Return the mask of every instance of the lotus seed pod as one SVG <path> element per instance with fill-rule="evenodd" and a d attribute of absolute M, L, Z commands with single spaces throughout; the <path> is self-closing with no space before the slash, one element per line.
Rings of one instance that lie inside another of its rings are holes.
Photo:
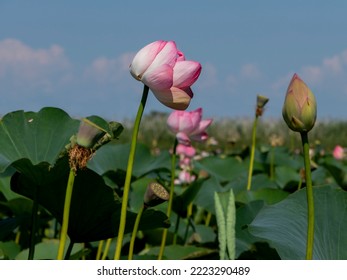
<path fill-rule="evenodd" d="M 168 200 L 169 200 L 169 194 L 165 188 L 160 184 L 156 182 L 151 182 L 147 187 L 144 197 L 144 203 L 146 207 L 152 207 L 160 204 Z"/>

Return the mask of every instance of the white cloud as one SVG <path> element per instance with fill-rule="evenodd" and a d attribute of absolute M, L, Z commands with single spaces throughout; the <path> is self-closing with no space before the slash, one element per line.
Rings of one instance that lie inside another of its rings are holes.
<path fill-rule="evenodd" d="M 207 62 L 208 63 L 203 64 L 202 66 L 202 70 L 201 74 L 197 83 L 196 82 L 197 87 L 203 88 L 204 89 L 208 88 L 208 89 L 213 87 L 217 85 L 218 84 L 217 71 L 216 67 L 212 64 Z"/>
<path fill-rule="evenodd" d="M 125 75 L 129 76 L 129 66 L 131 61 L 135 54 L 133 53 L 124 53 L 116 58 L 111 58 L 101 57 L 97 58 L 89 65 L 85 71 L 84 76 L 88 79 L 92 79 L 98 83 L 103 84 L 115 83 L 121 81 L 125 76 Z"/>
<path fill-rule="evenodd" d="M 282 77 L 276 81 L 271 85 L 271 88 L 276 92 L 283 89 L 283 88 L 287 88 L 292 77 L 294 73 L 288 73 L 286 76 Z"/>
<path fill-rule="evenodd" d="M 303 66 L 301 70 L 300 76 L 303 76 L 305 81 L 310 84 L 315 84 L 319 83 L 322 79 L 324 75 L 322 67 L 316 66 Z"/>
<path fill-rule="evenodd" d="M 331 71 L 335 73 L 342 73 L 340 72 L 344 69 L 343 68 L 344 59 L 342 55 L 334 55 L 333 57 L 324 59 L 323 62 L 323 67 L 326 68 L 327 71 Z"/>
<path fill-rule="evenodd" d="M 252 63 L 248 63 L 241 65 L 237 73 L 229 73 L 226 77 L 225 81 L 226 87 L 227 88 L 229 92 L 237 93 L 238 92 L 243 92 L 244 88 L 251 84 L 258 84 L 260 79 L 262 76 L 262 74 L 257 65 Z"/>
<path fill-rule="evenodd" d="M 258 68 L 255 64 L 247 63 L 249 64 L 244 64 L 241 68 L 240 75 L 242 78 L 249 79 L 258 79 L 261 75 L 261 73 Z"/>
<path fill-rule="evenodd" d="M 5 39 L 0 42 L 0 77 L 1 83 L 12 84 L 15 88 L 22 87 L 40 87 L 47 91 L 51 89 L 53 85 L 59 78 L 66 79 L 64 73 L 70 66 L 69 60 L 67 58 L 64 53 L 64 49 L 58 45 L 53 45 L 46 49 L 34 49 L 20 41 L 15 39 Z"/>
<path fill-rule="evenodd" d="M 342 90 L 344 93 L 344 89 L 347 88 L 347 50 L 342 51 L 342 52 L 323 59 L 316 65 L 305 65 L 300 68 L 297 72 L 302 79 L 311 87 L 316 86 L 323 87 L 329 87 L 337 91 Z M 286 85 L 287 87 L 294 72 L 293 72 L 281 78 L 272 85 L 272 88 L 276 90 Z"/>
<path fill-rule="evenodd" d="M 25 83 L 29 81 L 33 83 L 39 83 L 43 81 L 47 81 L 47 73 L 68 68 L 70 64 L 64 53 L 64 49 L 56 44 L 47 49 L 34 49 L 15 39 L 6 39 L 0 42 L 0 78 L 9 77 Z"/>
<path fill-rule="evenodd" d="M 306 79 L 308 83 L 315 85 L 319 84 L 323 82 L 328 82 L 333 80 L 339 83 L 346 83 L 347 79 L 347 50 L 345 50 L 340 53 L 323 59 L 319 65 L 311 66 L 305 66 L 302 68 L 303 72 L 303 78 Z"/>

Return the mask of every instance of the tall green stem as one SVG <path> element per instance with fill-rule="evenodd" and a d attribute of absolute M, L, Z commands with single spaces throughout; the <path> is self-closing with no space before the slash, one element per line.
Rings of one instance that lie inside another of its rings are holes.
<path fill-rule="evenodd" d="M 180 221 L 180 215 L 177 215 L 175 227 L 173 238 L 173 243 L 171 244 L 176 245 L 177 243 L 178 232 Z"/>
<path fill-rule="evenodd" d="M 256 131 L 258 119 L 258 116 L 256 116 L 253 123 L 252 134 L 252 143 L 251 147 L 250 160 L 248 176 L 247 190 L 250 191 L 251 187 L 252 176 L 253 170 L 254 159 L 256 142 Z"/>
<path fill-rule="evenodd" d="M 176 164 L 176 149 L 178 142 L 176 137 L 174 144 L 173 151 L 171 159 L 171 176 L 170 193 L 167 210 L 167 216 L 170 220 L 173 201 L 175 180 Z M 163 231 L 160 249 L 158 257 L 158 260 L 161 260 L 163 256 L 167 237 L 168 230 L 167 228 L 163 230 Z"/>
<path fill-rule="evenodd" d="M 98 246 L 96 257 L 96 260 L 100 260 L 102 253 L 103 246 L 105 242 L 105 240 L 100 240 Z"/>
<path fill-rule="evenodd" d="M 71 167 L 70 169 L 69 176 L 67 186 L 65 197 L 62 226 L 60 236 L 59 248 L 58 251 L 57 260 L 63 260 L 65 246 L 67 238 L 69 219 L 70 208 L 72 195 L 75 176 L 75 172 Z"/>
<path fill-rule="evenodd" d="M 142 206 L 137 214 L 136 220 L 135 221 L 131 238 L 130 243 L 129 249 L 128 260 L 132 260 L 133 258 L 133 254 L 134 246 L 138 229 L 139 225 L 142 215 L 143 212 L 145 208 L 143 204 Z"/>
<path fill-rule="evenodd" d="M 65 257 L 64 259 L 67 260 L 69 260 L 71 255 L 74 244 L 75 243 L 70 241 L 68 248 L 66 252 Z"/>
<path fill-rule="evenodd" d="M 102 255 L 101 261 L 102 260 L 106 260 L 106 258 L 108 254 L 111 244 L 112 240 L 112 238 L 108 238 L 106 241 L 106 243 L 104 251 Z"/>
<path fill-rule="evenodd" d="M 117 238 L 116 248 L 114 258 L 115 260 L 119 260 L 121 255 L 121 251 L 123 242 L 125 227 L 126 223 L 127 207 L 131 181 L 133 167 L 135 155 L 139 128 L 146 103 L 148 95 L 149 89 L 145 84 L 144 86 L 143 93 L 140 105 L 139 106 L 134 125 L 132 136 L 131 144 L 128 161 L 125 181 L 122 202 L 121 213 L 118 233 Z"/>
<path fill-rule="evenodd" d="M 31 224 L 30 241 L 29 252 L 28 256 L 28 260 L 32 260 L 34 259 L 35 247 L 36 237 L 38 218 L 38 207 L 39 207 L 37 195 L 37 188 L 36 186 L 35 190 L 32 208 Z"/>
<path fill-rule="evenodd" d="M 314 204 L 313 189 L 311 176 L 311 172 L 309 152 L 309 145 L 308 136 L 307 132 L 301 132 L 301 136 L 303 148 L 304 160 L 305 171 L 306 189 L 307 198 L 308 212 L 308 219 L 307 236 L 306 255 L 306 259 L 309 260 L 313 258 L 314 233 Z"/>
<path fill-rule="evenodd" d="M 274 172 L 275 166 L 274 167 L 275 154 L 275 149 L 272 145 L 271 147 L 270 154 L 270 180 L 274 180 L 275 174 L 275 170 Z"/>

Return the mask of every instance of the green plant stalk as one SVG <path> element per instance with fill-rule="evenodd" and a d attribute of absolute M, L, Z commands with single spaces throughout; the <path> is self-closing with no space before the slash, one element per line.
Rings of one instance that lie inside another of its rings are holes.
<path fill-rule="evenodd" d="M 65 255 L 65 259 L 64 257 L 65 260 L 69 260 L 71 255 L 71 254 L 74 244 L 75 243 L 70 241 L 67 251 Z"/>
<path fill-rule="evenodd" d="M 173 245 L 176 245 L 177 243 L 178 232 L 180 221 L 180 215 L 177 215 L 175 227 L 173 238 Z"/>
<path fill-rule="evenodd" d="M 144 87 L 141 102 L 139 106 L 134 125 L 131 143 L 128 161 L 125 181 L 123 194 L 122 201 L 121 214 L 120 218 L 119 229 L 117 237 L 116 248 L 114 258 L 114 260 L 119 260 L 121 255 L 121 251 L 123 242 L 125 227 L 126 223 L 127 207 L 130 188 L 133 167 L 136 149 L 137 141 L 138 134 L 142 116 L 143 114 L 147 99 L 149 90 L 148 86 L 144 85 Z"/>
<path fill-rule="evenodd" d="M 98 246 L 96 257 L 96 260 L 100 260 L 102 252 L 103 247 L 105 240 L 100 240 Z"/>
<path fill-rule="evenodd" d="M 106 260 L 106 258 L 108 254 L 112 240 L 112 238 L 108 238 L 106 242 L 105 248 L 102 256 L 101 260 Z"/>
<path fill-rule="evenodd" d="M 169 220 L 170 220 L 172 208 L 174 192 L 174 188 L 175 182 L 174 184 L 175 179 L 176 169 L 176 149 L 178 142 L 176 137 L 175 139 L 172 156 L 171 159 L 171 179 L 169 197 L 168 205 L 167 210 L 167 216 Z M 166 227 L 163 231 L 160 249 L 159 251 L 158 260 L 161 260 L 163 256 L 166 243 L 167 236 L 168 230 Z"/>
<path fill-rule="evenodd" d="M 138 229 L 142 215 L 142 214 L 145 209 L 145 206 L 144 203 L 137 214 L 133 229 L 131 238 L 130 243 L 129 249 L 128 260 L 132 260 L 133 258 L 133 253 L 136 237 Z"/>
<path fill-rule="evenodd" d="M 36 235 L 38 219 L 38 208 L 39 206 L 37 196 L 37 187 L 36 189 L 33 201 L 32 210 L 31 223 L 32 223 L 30 235 L 30 242 L 29 249 L 28 260 L 32 260 L 34 259 L 35 247 Z"/>
<path fill-rule="evenodd" d="M 193 208 L 193 204 L 192 202 L 188 205 L 187 210 L 187 222 L 184 238 L 184 242 L 185 244 L 188 237 L 189 229 L 190 225 L 192 225 L 192 220 L 191 220 Z"/>
<path fill-rule="evenodd" d="M 210 212 L 208 212 L 205 220 L 205 226 L 207 226 L 207 228 L 210 224 L 211 219 L 212 217 L 212 213 Z"/>
<path fill-rule="evenodd" d="M 275 170 L 274 163 L 275 155 L 275 151 L 273 146 L 271 146 L 270 155 L 270 180 L 274 180 L 275 176 L 274 174 L 275 174 L 274 168 Z"/>
<path fill-rule="evenodd" d="M 250 191 L 251 187 L 252 177 L 254 161 L 255 150 L 256 142 L 256 131 L 258 119 L 258 116 L 256 116 L 253 123 L 252 134 L 252 143 L 251 147 L 250 160 L 248 176 L 247 190 Z"/>
<path fill-rule="evenodd" d="M 60 235 L 60 239 L 58 251 L 57 260 L 63 260 L 64 251 L 67 238 L 68 227 L 70 210 L 71 201 L 72 195 L 75 176 L 75 172 L 71 167 L 70 169 L 69 176 L 67 186 L 65 197 L 62 226 Z"/>
<path fill-rule="evenodd" d="M 309 148 L 308 133 L 306 132 L 301 132 L 301 136 L 303 148 L 304 162 L 305 169 L 306 191 L 307 196 L 308 214 L 307 240 L 306 249 L 306 259 L 310 261 L 313 257 L 314 234 L 314 204 L 313 189 L 311 176 L 311 172 L 309 152 Z"/>

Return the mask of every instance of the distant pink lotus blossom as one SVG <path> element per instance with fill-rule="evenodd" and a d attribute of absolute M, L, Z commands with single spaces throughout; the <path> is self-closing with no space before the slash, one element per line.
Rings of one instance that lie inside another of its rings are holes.
<path fill-rule="evenodd" d="M 197 62 L 185 60 L 184 54 L 178 50 L 174 41 L 167 41 L 159 40 L 148 45 L 141 49 L 135 56 L 130 66 L 130 74 L 136 79 L 142 82 L 149 87 L 159 101 L 168 107 L 177 110 L 185 110 L 188 106 L 193 95 L 191 88 L 192 84 L 197 80 L 201 72 L 201 64 Z"/>
<path fill-rule="evenodd" d="M 333 155 L 335 159 L 340 160 L 344 158 L 344 148 L 342 146 L 338 145 L 336 146 L 335 147 L 333 151 Z"/>
<path fill-rule="evenodd" d="M 195 156 L 196 152 L 195 148 L 190 145 L 188 145 L 178 144 L 176 148 L 176 154 L 181 155 L 185 157 L 191 158 Z"/>
<path fill-rule="evenodd" d="M 189 184 L 193 182 L 194 180 L 195 182 L 196 176 L 187 170 L 181 170 L 178 176 L 178 181 L 177 179 L 176 183 L 185 184 L 183 183 Z"/>
<path fill-rule="evenodd" d="M 208 126 L 212 123 L 212 119 L 208 119 L 202 120 L 202 108 L 199 108 L 191 112 L 183 111 L 173 111 L 169 116 L 167 122 L 169 129 L 174 133 L 175 133 L 179 143 L 184 145 L 189 146 L 191 142 L 191 140 L 196 141 L 205 141 L 208 137 L 206 130 Z"/>

